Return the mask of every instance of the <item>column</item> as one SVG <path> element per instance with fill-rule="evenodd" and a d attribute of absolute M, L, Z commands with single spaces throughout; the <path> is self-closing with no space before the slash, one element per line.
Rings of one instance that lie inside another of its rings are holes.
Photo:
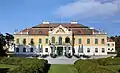
<path fill-rule="evenodd" d="M 65 46 L 63 46 L 63 55 L 65 55 Z"/>
<path fill-rule="evenodd" d="M 57 45 L 55 48 L 55 53 L 57 56 Z"/>
<path fill-rule="evenodd" d="M 71 55 L 73 55 L 72 45 L 71 48 Z"/>

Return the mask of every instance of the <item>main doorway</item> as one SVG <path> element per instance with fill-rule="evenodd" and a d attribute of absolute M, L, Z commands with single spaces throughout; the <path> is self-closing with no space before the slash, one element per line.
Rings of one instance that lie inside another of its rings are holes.
<path fill-rule="evenodd" d="M 58 56 L 62 56 L 63 54 L 63 47 L 57 47 L 57 54 Z"/>

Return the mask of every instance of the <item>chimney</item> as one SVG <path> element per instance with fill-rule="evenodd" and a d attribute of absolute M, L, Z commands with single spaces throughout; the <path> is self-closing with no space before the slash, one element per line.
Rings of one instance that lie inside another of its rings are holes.
<path fill-rule="evenodd" d="M 78 22 L 76 21 L 71 21 L 71 24 L 78 24 Z"/>
<path fill-rule="evenodd" d="M 92 30 L 92 34 L 96 34 L 94 32 L 94 27 L 90 27 L 88 28 Z"/>
<path fill-rule="evenodd" d="M 46 21 L 43 21 L 43 24 L 49 24 L 51 22 Z"/>

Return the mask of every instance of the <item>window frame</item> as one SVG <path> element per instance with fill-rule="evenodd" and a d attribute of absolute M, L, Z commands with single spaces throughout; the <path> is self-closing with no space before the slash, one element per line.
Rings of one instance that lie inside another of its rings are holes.
<path fill-rule="evenodd" d="M 78 40 L 79 45 L 80 44 L 82 44 L 82 39 L 80 37 Z"/>
<path fill-rule="evenodd" d="M 95 44 L 98 44 L 98 39 L 95 39 Z"/>
<path fill-rule="evenodd" d="M 45 48 L 45 52 L 48 52 L 48 48 Z"/>
<path fill-rule="evenodd" d="M 26 52 L 26 48 L 24 46 L 23 51 L 24 52 Z M 24 49 L 25 49 L 25 50 L 24 51 Z"/>
<path fill-rule="evenodd" d="M 87 39 L 87 44 L 90 44 L 90 38 Z"/>
<path fill-rule="evenodd" d="M 16 51 L 17 52 L 19 52 L 19 48 L 17 46 Z"/>
<path fill-rule="evenodd" d="M 90 53 L 90 48 L 87 48 L 87 53 Z"/>

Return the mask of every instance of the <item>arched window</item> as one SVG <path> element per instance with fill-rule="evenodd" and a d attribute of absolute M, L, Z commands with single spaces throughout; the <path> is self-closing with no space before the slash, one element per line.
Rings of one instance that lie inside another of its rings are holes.
<path fill-rule="evenodd" d="M 46 44 L 48 44 L 48 38 L 46 38 Z"/>
<path fill-rule="evenodd" d="M 65 43 L 70 43 L 70 38 L 68 37 L 65 38 Z"/>
<path fill-rule="evenodd" d="M 26 39 L 24 37 L 23 41 L 23 44 L 26 45 Z"/>
<path fill-rule="evenodd" d="M 58 40 L 59 41 L 59 45 L 62 45 L 62 37 L 60 36 Z"/>
<path fill-rule="evenodd" d="M 52 43 L 55 43 L 55 37 L 52 37 Z"/>

